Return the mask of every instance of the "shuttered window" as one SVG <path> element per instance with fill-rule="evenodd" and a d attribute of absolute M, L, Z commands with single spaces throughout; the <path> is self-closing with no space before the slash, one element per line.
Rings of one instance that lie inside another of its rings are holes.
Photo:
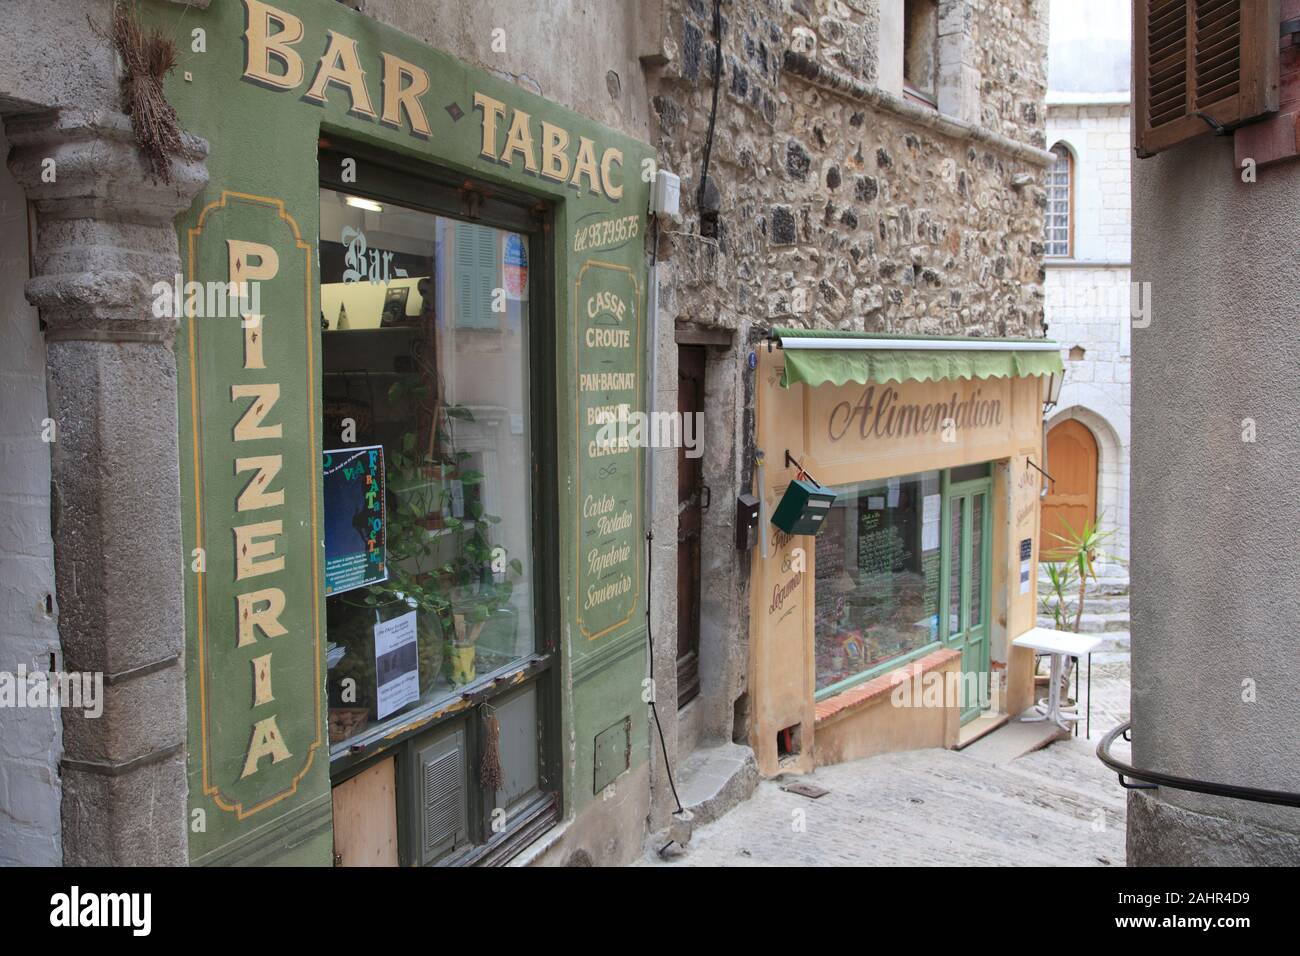
<path fill-rule="evenodd" d="M 455 327 L 465 329 L 499 329 L 501 316 L 493 310 L 494 292 L 501 284 L 498 280 L 499 257 L 496 231 L 487 227 L 470 223 L 458 222 L 455 226 L 455 288 L 456 306 Z"/>
<path fill-rule="evenodd" d="M 1138 156 L 1147 157 L 1198 136 L 1211 134 L 1215 124 L 1229 129 L 1278 107 L 1279 0 L 1134 0 L 1135 27 L 1134 88 Z"/>

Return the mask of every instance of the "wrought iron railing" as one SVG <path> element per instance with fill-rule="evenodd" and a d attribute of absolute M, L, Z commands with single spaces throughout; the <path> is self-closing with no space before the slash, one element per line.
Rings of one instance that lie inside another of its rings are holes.
<path fill-rule="evenodd" d="M 1130 720 L 1114 728 L 1103 737 L 1097 747 L 1097 756 L 1105 765 L 1117 774 L 1121 786 L 1127 789 L 1154 789 L 1164 787 L 1228 798 L 1287 806 L 1300 807 L 1300 794 L 1291 792 L 1256 788 L 1191 779 L 1161 772 L 1136 768 L 1110 755 L 1109 749 L 1115 739 L 1122 734 L 1125 740 L 1131 740 L 1130 734 L 1132 721 Z M 1132 778 L 1142 783 L 1129 783 L 1125 777 Z"/>

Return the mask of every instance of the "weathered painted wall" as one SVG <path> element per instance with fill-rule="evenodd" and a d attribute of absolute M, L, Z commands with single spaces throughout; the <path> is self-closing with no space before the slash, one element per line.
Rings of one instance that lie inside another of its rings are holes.
<path fill-rule="evenodd" d="M 284 277 L 267 281 L 268 313 L 267 372 L 238 364 L 245 347 L 239 324 L 189 318 L 181 325 L 183 486 L 186 490 L 186 553 L 199 546 L 212 555 L 206 573 L 188 575 L 192 809 L 206 812 L 208 831 L 191 835 L 191 856 L 204 862 L 263 857 L 276 843 L 297 845 L 292 860 L 328 860 L 328 774 L 321 736 L 323 716 L 311 707 L 321 681 L 323 646 L 308 524 L 319 512 L 316 467 L 319 334 L 314 303 L 318 274 L 312 239 L 318 232 L 318 136 L 347 136 L 397 154 L 513 186 L 555 203 L 555 326 L 557 356 L 561 633 L 565 806 L 570 817 L 602 802 L 592 786 L 594 737 L 627 716 L 632 718 L 631 767 L 644 763 L 648 737 L 640 692 L 644 669 L 644 583 L 640 547 L 638 452 L 628 456 L 624 494 L 633 513 L 627 572 L 631 586 L 615 614 L 581 608 L 589 578 L 578 550 L 585 537 L 579 502 L 594 468 L 587 444 L 596 430 L 578 416 L 580 374 L 608 370 L 591 349 L 578 350 L 588 295 L 615 287 L 628 304 L 627 324 L 637 330 L 626 356 L 615 356 L 613 368 L 633 370 L 635 383 L 616 397 L 635 407 L 643 405 L 640 331 L 644 326 L 644 213 L 649 197 L 639 171 L 648 147 L 561 109 L 508 82 L 476 71 L 374 20 L 326 0 L 284 0 L 271 6 L 301 23 L 304 75 L 295 82 L 245 81 L 244 3 L 213 6 L 203 13 L 155 7 L 159 20 L 182 36 L 200 25 L 208 31 L 208 53 L 186 55 L 168 88 L 186 127 L 210 139 L 210 183 L 180 227 L 189 249 L 186 277 L 228 281 L 224 241 L 233 238 L 275 244 Z M 231 383 L 254 385 L 281 382 L 276 412 L 285 429 L 274 451 L 283 454 L 286 495 L 285 541 L 277 545 L 295 566 L 283 581 L 297 646 L 277 638 L 277 712 L 292 728 L 292 760 L 265 761 L 251 775 L 240 771 L 251 725 L 265 715 L 247 702 L 247 661 L 211 636 L 229 630 L 237 585 L 227 555 L 235 486 L 230 470 Z M 431 92 L 421 100 L 432 135 L 414 135 L 409 114 L 379 123 L 381 51 L 428 70 Z M 320 106 L 299 97 L 315 73 L 328 28 L 355 42 L 367 77 L 368 105 L 344 84 L 330 85 Z M 535 171 L 543 117 L 567 129 L 574 183 L 559 182 Z M 631 807 L 635 838 L 589 847 L 596 862 L 625 860 L 638 851 L 646 792 L 634 786 L 617 804 L 620 813 Z M 614 149 L 603 191 L 577 178 L 579 141 L 594 141 L 596 163 Z M 539 139 L 528 150 L 504 151 L 507 129 L 515 120 Z M 488 132 L 476 93 L 501 100 L 503 112 Z M 628 226 L 621 232 L 577 233 L 608 221 Z M 278 837 L 250 821 L 255 812 L 274 822 Z M 365 160 L 358 162 L 358 183 L 365 186 Z M 634 771 L 615 784 L 630 786 Z"/>
<path fill-rule="evenodd" d="M 1293 700 L 1300 672 L 1294 637 L 1300 622 L 1300 561 L 1293 541 L 1300 514 L 1294 479 L 1300 464 L 1300 435 L 1295 426 L 1295 396 L 1300 393 L 1300 328 L 1295 321 L 1300 262 L 1294 253 L 1300 230 L 1300 167 L 1293 162 L 1261 170 L 1257 183 L 1243 183 L 1234 162 L 1232 141 L 1207 137 L 1133 164 L 1133 280 L 1150 283 L 1154 310 L 1149 328 L 1133 330 L 1133 543 L 1132 579 L 1133 643 L 1132 672 L 1133 757 L 1135 765 L 1206 780 L 1294 791 L 1300 758 L 1300 720 Z M 1165 790 L 1130 795 L 1129 864 L 1294 863 L 1300 850 L 1300 811 Z"/>
<path fill-rule="evenodd" d="M 642 36 L 656 30 L 655 3 L 559 2 L 539 3 L 528 0 L 494 0 L 487 4 L 461 0 L 361 0 L 360 12 L 509 82 L 607 126 L 642 140 L 648 138 L 650 108 L 643 71 L 638 60 Z"/>
<path fill-rule="evenodd" d="M 490 3 L 465 3 L 458 0 L 356 0 L 357 11 L 524 90 L 638 140 L 647 141 L 651 119 L 650 102 L 639 56 L 655 46 L 661 2 L 585 3 L 570 1 L 542 4 L 525 0 L 494 0 Z M 572 859 L 604 862 L 629 859 L 638 853 L 648 807 L 648 792 L 643 772 L 620 782 L 610 794 L 542 840 L 527 859 L 545 863 L 562 863 Z M 626 693 L 617 689 L 602 700 L 569 699 L 566 706 L 590 719 L 572 740 L 566 727 L 567 767 L 590 785 L 590 758 L 583 756 L 602 716 L 627 712 Z M 630 653 L 599 681 L 613 688 L 639 686 L 645 675 L 644 651 L 624 647 Z M 645 708 L 637 706 L 638 749 L 651 744 L 649 724 L 643 722 Z M 590 794 L 570 794 L 585 802 Z"/>
<path fill-rule="evenodd" d="M 0 389 L 5 413 L 0 418 L 0 671 L 13 681 L 20 664 L 28 673 L 61 670 L 50 521 L 50 453 L 46 391 L 45 349 L 37 312 L 23 296 L 23 285 L 31 270 L 28 254 L 29 229 L 26 196 L 6 169 L 0 169 L 0 345 Z M 58 762 L 62 752 L 62 725 L 58 709 L 0 708 L 0 865 L 59 865 L 62 861 L 60 811 L 61 789 Z M 0 155 L 8 153 L 8 142 L 0 131 Z M 27 680 L 23 680 L 14 689 L 25 696 Z"/>

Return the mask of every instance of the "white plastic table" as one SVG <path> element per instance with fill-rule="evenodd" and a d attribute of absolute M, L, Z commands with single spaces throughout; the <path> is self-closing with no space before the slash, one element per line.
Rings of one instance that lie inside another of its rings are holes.
<path fill-rule="evenodd" d="M 1023 647 L 1051 655 L 1052 660 L 1049 695 L 1047 699 L 1038 701 L 1034 708 L 1041 716 L 1022 718 L 1026 721 L 1051 720 L 1064 730 L 1070 730 L 1069 722 L 1081 720 L 1079 713 L 1069 713 L 1061 710 L 1060 680 L 1066 657 L 1082 658 L 1092 652 L 1102 642 L 1099 636 L 1035 627 L 1012 641 L 1013 646 Z"/>

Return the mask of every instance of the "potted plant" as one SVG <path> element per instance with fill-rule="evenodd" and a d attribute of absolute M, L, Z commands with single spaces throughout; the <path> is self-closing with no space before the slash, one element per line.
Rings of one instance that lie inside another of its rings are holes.
<path fill-rule="evenodd" d="M 1102 545 L 1115 532 L 1100 530 L 1101 515 L 1094 521 L 1086 521 L 1077 533 L 1068 522 L 1062 519 L 1067 535 L 1050 534 L 1062 544 L 1050 552 L 1056 560 L 1045 562 L 1049 580 L 1049 592 L 1041 601 L 1042 611 L 1051 615 L 1057 630 L 1064 630 L 1072 610 L 1074 619 L 1071 630 L 1076 633 L 1080 631 L 1089 581 L 1096 582 L 1095 559 Z M 1062 671 L 1062 700 L 1067 697 L 1074 664 L 1068 660 Z M 1077 603 L 1070 607 L 1068 595 L 1077 582 Z"/>
<path fill-rule="evenodd" d="M 491 545 L 490 530 L 501 518 L 487 513 L 480 498 L 474 497 L 466 504 L 467 520 L 451 517 L 446 520 L 455 542 L 453 555 L 439 570 L 448 587 L 449 609 L 449 679 L 456 684 L 471 683 L 477 675 L 478 643 L 487 628 L 506 627 L 513 631 L 514 614 L 507 610 L 513 591 L 512 577 L 522 573 L 522 564 L 516 559 L 506 559 L 506 549 Z M 482 484 L 483 474 L 464 469 L 458 479 L 469 488 Z M 512 634 L 506 639 L 512 643 Z"/>

